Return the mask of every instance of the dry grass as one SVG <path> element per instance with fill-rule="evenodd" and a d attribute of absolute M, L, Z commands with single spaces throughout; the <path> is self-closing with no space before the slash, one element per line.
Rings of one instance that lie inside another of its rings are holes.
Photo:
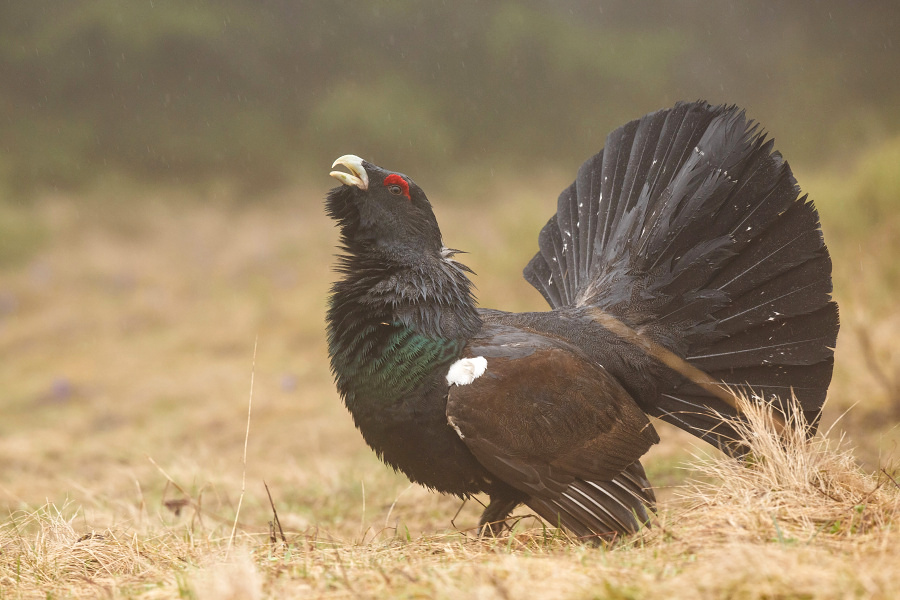
<path fill-rule="evenodd" d="M 868 476 L 836 433 L 804 442 L 800 423 L 785 444 L 775 439 L 763 413 L 752 424 L 752 461 L 747 465 L 711 455 L 690 437 L 666 427 L 647 461 L 651 479 L 662 486 L 659 522 L 644 534 L 614 548 L 585 548 L 523 514 L 511 537 L 478 541 L 471 534 L 481 507 L 470 501 L 451 524 L 460 502 L 430 493 L 383 468 L 364 445 L 337 398 L 328 372 L 322 326 L 335 234 L 320 209 L 321 192 L 288 192 L 259 206 L 237 206 L 220 198 L 141 197 L 119 207 L 116 199 L 128 190 L 110 189 L 82 198 L 49 198 L 14 218 L 36 234 L 35 247 L 0 267 L 0 511 L 0 598 L 265 598 L 269 597 L 690 598 L 892 598 L 900 588 L 900 540 L 895 525 L 900 487 L 875 465 L 889 467 L 894 423 L 884 416 L 890 403 L 871 360 L 885 373 L 896 373 L 900 359 L 891 349 L 900 324 L 889 305 L 867 305 L 861 297 L 841 297 L 845 325 L 826 424 L 858 400 L 866 399 L 842 421 L 853 444 L 863 443 Z M 448 244 L 468 250 L 483 304 L 518 310 L 540 309 L 543 301 L 518 276 L 564 176 L 549 175 L 493 199 L 490 188 L 454 206 L 435 198 Z M 875 248 L 829 233 L 840 291 L 854 271 L 847 264 L 876 258 Z M 870 336 L 870 359 L 845 324 L 855 314 Z M 271 491 L 287 543 L 279 537 L 263 482 Z M 245 436 L 251 370 L 254 378 L 250 435 Z"/>
<path fill-rule="evenodd" d="M 861 472 L 854 456 L 842 443 L 821 435 L 810 438 L 808 425 L 796 409 L 784 432 L 779 434 L 772 412 L 765 407 L 742 399 L 740 407 L 750 422 L 736 424 L 746 440 L 747 457 L 744 462 L 716 459 L 694 463 L 707 479 L 690 484 L 686 497 L 694 504 L 690 510 L 701 511 L 708 526 L 708 532 L 694 532 L 699 537 L 727 535 L 730 540 L 755 542 L 775 540 L 781 543 L 808 543 L 820 537 L 823 543 L 841 543 L 845 540 L 888 529 L 896 516 L 899 485 L 885 469 L 873 477 Z"/>
<path fill-rule="evenodd" d="M 527 518 L 506 538 L 479 541 L 463 532 L 411 536 L 393 527 L 352 540 L 329 539 L 313 528 L 279 537 L 244 534 L 238 546 L 230 549 L 227 525 L 195 528 L 185 523 L 164 526 L 159 522 L 139 532 L 121 525 L 101 531 L 86 531 L 77 508 L 47 505 L 33 512 L 16 512 L 0 530 L 0 595 L 19 598 L 46 594 L 50 597 L 180 597 L 215 598 L 310 597 L 562 598 L 571 597 L 637 598 L 662 596 L 704 598 L 893 598 L 900 586 L 900 545 L 895 523 L 900 512 L 900 486 L 888 477 L 862 474 L 850 454 L 821 437 L 806 441 L 804 423 L 794 422 L 785 436 L 779 436 L 767 411 L 748 404 L 751 423 L 746 427 L 752 460 L 741 463 L 719 456 L 699 460 L 699 468 L 710 480 L 688 484 L 681 492 L 683 506 L 664 510 L 655 526 L 640 536 L 612 548 L 588 548 Z"/>

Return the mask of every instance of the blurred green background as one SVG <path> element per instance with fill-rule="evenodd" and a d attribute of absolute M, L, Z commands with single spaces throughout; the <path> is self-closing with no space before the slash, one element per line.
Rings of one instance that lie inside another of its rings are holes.
<path fill-rule="evenodd" d="M 777 135 L 782 152 L 795 161 L 839 163 L 900 131 L 900 8 L 895 0 L 874 0 L 863 3 L 829 0 L 798 3 L 667 1 L 652 2 L 530 1 L 379 2 L 240 0 L 116 0 L 6 1 L 0 3 L 0 181 L 14 198 L 43 187 L 78 188 L 114 172 L 140 181 L 194 184 L 225 178 L 251 190 L 270 189 L 323 170 L 339 154 L 352 153 L 419 175 L 451 177 L 460 169 L 487 165 L 560 164 L 570 169 L 598 150 L 610 129 L 645 113 L 684 100 L 737 103 Z"/>

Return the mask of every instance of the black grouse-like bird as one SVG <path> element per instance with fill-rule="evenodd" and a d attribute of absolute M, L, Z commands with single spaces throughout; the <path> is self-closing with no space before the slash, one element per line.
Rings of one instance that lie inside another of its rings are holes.
<path fill-rule="evenodd" d="M 523 273 L 548 301 L 551 311 L 518 314 L 477 308 L 466 268 L 445 245 L 426 194 L 408 177 L 347 154 L 334 163 L 350 170 L 330 173 L 344 184 L 327 194 L 327 212 L 340 226 L 339 280 L 333 286 L 327 318 L 329 352 L 338 390 L 364 438 L 384 462 L 429 488 L 463 497 L 485 491 L 491 497 L 479 527 L 503 521 L 520 502 L 551 523 L 593 540 L 634 532 L 647 520 L 656 500 L 639 459 L 659 438 L 647 415 L 665 420 L 737 456 L 741 453 L 739 436 L 723 417 L 741 418 L 729 389 L 786 410 L 779 399 L 795 394 L 809 422 L 816 423 L 831 379 L 839 313 L 831 297 L 831 263 L 813 203 L 802 196 L 788 164 L 738 108 L 696 102 L 653 113 L 611 132 L 602 151 L 583 163 L 574 182 L 559 196 L 556 213 L 539 234 L 539 251 Z"/>

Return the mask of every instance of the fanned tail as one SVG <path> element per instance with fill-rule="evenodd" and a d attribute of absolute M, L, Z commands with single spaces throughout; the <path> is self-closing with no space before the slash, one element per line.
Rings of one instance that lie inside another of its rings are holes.
<path fill-rule="evenodd" d="M 686 102 L 633 121 L 610 134 L 605 149 L 583 164 L 574 183 L 559 196 L 557 212 L 539 234 L 539 251 L 524 270 L 525 277 L 554 308 L 595 307 L 615 317 L 653 343 L 660 344 L 712 378 L 751 397 L 781 405 L 779 398 L 795 394 L 810 424 L 817 421 L 831 379 L 834 347 L 839 327 L 837 304 L 831 300 L 831 261 L 821 233 L 818 214 L 811 201 L 802 196 L 788 164 L 738 108 Z M 688 379 L 674 378 L 651 397 L 635 397 L 645 410 L 727 450 L 737 435 L 719 416 L 738 416 L 730 405 Z M 616 374 L 628 389 L 628 373 Z"/>

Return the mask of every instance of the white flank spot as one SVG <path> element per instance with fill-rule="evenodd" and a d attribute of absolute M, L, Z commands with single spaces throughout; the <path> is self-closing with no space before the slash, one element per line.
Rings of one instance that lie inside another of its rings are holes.
<path fill-rule="evenodd" d="M 454 363 L 450 368 L 446 376 L 448 385 L 469 385 L 486 371 L 487 361 L 483 356 L 473 358 L 463 358 Z"/>

